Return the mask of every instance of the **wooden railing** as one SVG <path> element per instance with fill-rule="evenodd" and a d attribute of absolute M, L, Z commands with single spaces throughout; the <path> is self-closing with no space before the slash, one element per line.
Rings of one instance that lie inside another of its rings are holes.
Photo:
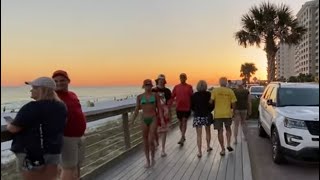
<path fill-rule="evenodd" d="M 89 122 L 90 122 L 118 115 L 121 115 L 122 113 L 123 127 L 123 131 L 125 135 L 124 140 L 125 138 L 126 146 L 130 147 L 129 131 L 128 124 L 128 112 L 132 112 L 135 108 L 135 104 L 128 104 L 130 105 L 126 105 L 110 108 L 102 109 L 98 110 L 94 110 L 86 112 L 85 115 L 88 123 Z M 1 142 L 12 140 L 12 134 L 6 130 L 6 125 L 1 125 Z"/>
<path fill-rule="evenodd" d="M 122 116 L 118 120 L 108 121 L 109 124 L 104 125 L 93 131 L 85 133 L 85 140 L 86 154 L 84 162 L 81 168 L 81 176 L 85 179 L 89 179 L 93 177 L 103 166 L 106 167 L 105 164 L 111 164 L 117 158 L 130 151 L 142 143 L 141 130 L 140 125 L 140 121 L 136 120 L 137 124 L 136 122 L 133 126 L 129 121 L 129 115 L 133 112 L 135 108 L 135 104 L 131 104 L 110 108 L 96 110 L 92 110 L 85 113 L 86 118 L 87 122 L 91 122 L 99 120 L 110 117 L 121 115 Z M 6 177 L 3 179 L 14 179 L 18 180 L 20 178 L 15 174 L 18 174 L 15 168 L 15 162 L 13 162 L 9 165 L 1 167 L 1 177 Z M 1 127 L 1 143 L 12 139 L 12 135 L 6 130 L 6 124 Z M 172 113 L 172 126 L 178 122 L 175 117 L 175 113 Z M 170 110 L 174 111 L 174 108 Z"/>

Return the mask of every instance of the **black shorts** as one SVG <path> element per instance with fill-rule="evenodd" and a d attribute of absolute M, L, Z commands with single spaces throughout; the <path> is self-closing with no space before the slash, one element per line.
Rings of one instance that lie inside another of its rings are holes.
<path fill-rule="evenodd" d="M 191 113 L 191 111 L 176 111 L 177 117 L 180 121 L 183 117 L 184 118 L 188 119 L 190 117 Z"/>

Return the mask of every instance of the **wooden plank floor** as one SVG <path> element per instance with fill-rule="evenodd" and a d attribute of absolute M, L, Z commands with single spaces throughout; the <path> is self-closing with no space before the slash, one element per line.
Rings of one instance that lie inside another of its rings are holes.
<path fill-rule="evenodd" d="M 203 127 L 202 154 L 201 158 L 197 158 L 196 132 L 192 125 L 192 120 L 189 118 L 185 145 L 180 147 L 177 143 L 180 138 L 180 132 L 178 127 L 173 128 L 168 135 L 167 140 L 167 157 L 160 157 L 160 147 L 156 154 L 156 164 L 152 167 L 148 169 L 144 168 L 145 161 L 145 157 L 142 149 L 128 158 L 118 163 L 111 168 L 104 171 L 105 172 L 94 179 L 100 180 L 142 180 L 146 179 L 155 180 L 181 180 L 179 179 L 188 180 L 207 180 L 252 180 L 251 166 L 249 156 L 247 142 L 243 140 L 243 135 L 242 130 L 239 130 L 238 143 L 237 145 L 231 144 L 234 148 L 233 152 L 227 152 L 224 157 L 219 156 L 220 148 L 217 137 L 217 133 L 211 126 L 211 145 L 213 148 L 212 152 L 206 153 L 206 147 L 205 132 Z"/>

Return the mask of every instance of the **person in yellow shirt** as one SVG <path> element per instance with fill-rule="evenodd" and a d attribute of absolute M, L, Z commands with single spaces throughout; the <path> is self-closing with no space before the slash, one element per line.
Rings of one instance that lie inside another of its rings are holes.
<path fill-rule="evenodd" d="M 210 103 L 214 103 L 215 104 L 214 115 L 214 129 L 218 130 L 218 138 L 222 151 L 221 149 L 220 155 L 223 156 L 225 155 L 225 150 L 223 132 L 223 126 L 224 124 L 226 130 L 227 144 L 227 148 L 229 152 L 233 151 L 233 148 L 231 146 L 231 137 L 232 133 L 231 128 L 233 112 L 231 112 L 235 110 L 235 104 L 237 100 L 235 95 L 232 89 L 226 87 L 228 82 L 226 77 L 220 77 L 219 82 L 221 87 L 213 89 L 211 95 Z"/>

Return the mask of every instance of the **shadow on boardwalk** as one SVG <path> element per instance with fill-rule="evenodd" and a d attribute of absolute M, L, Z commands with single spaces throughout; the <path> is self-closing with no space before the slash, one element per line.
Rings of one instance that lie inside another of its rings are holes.
<path fill-rule="evenodd" d="M 196 132 L 192 125 L 192 120 L 188 119 L 188 127 L 186 135 L 186 142 L 181 148 L 177 143 L 180 138 L 180 132 L 178 126 L 172 129 L 167 138 L 167 156 L 162 158 L 160 155 L 160 149 L 157 150 L 156 155 L 156 165 L 146 170 L 144 167 L 145 159 L 142 148 L 127 158 L 118 162 L 112 167 L 106 170 L 94 179 L 101 180 L 141 180 L 145 179 L 156 180 L 172 180 L 170 179 L 178 180 L 182 179 L 203 180 L 252 180 L 252 176 L 247 142 L 242 140 L 243 135 L 242 130 L 238 138 L 238 144 L 234 146 L 234 151 L 226 153 L 225 157 L 219 156 L 220 149 L 217 137 L 217 132 L 212 130 L 211 129 L 212 135 L 211 145 L 214 149 L 207 154 L 206 149 L 205 133 L 203 128 L 203 154 L 201 158 L 197 158 Z"/>

